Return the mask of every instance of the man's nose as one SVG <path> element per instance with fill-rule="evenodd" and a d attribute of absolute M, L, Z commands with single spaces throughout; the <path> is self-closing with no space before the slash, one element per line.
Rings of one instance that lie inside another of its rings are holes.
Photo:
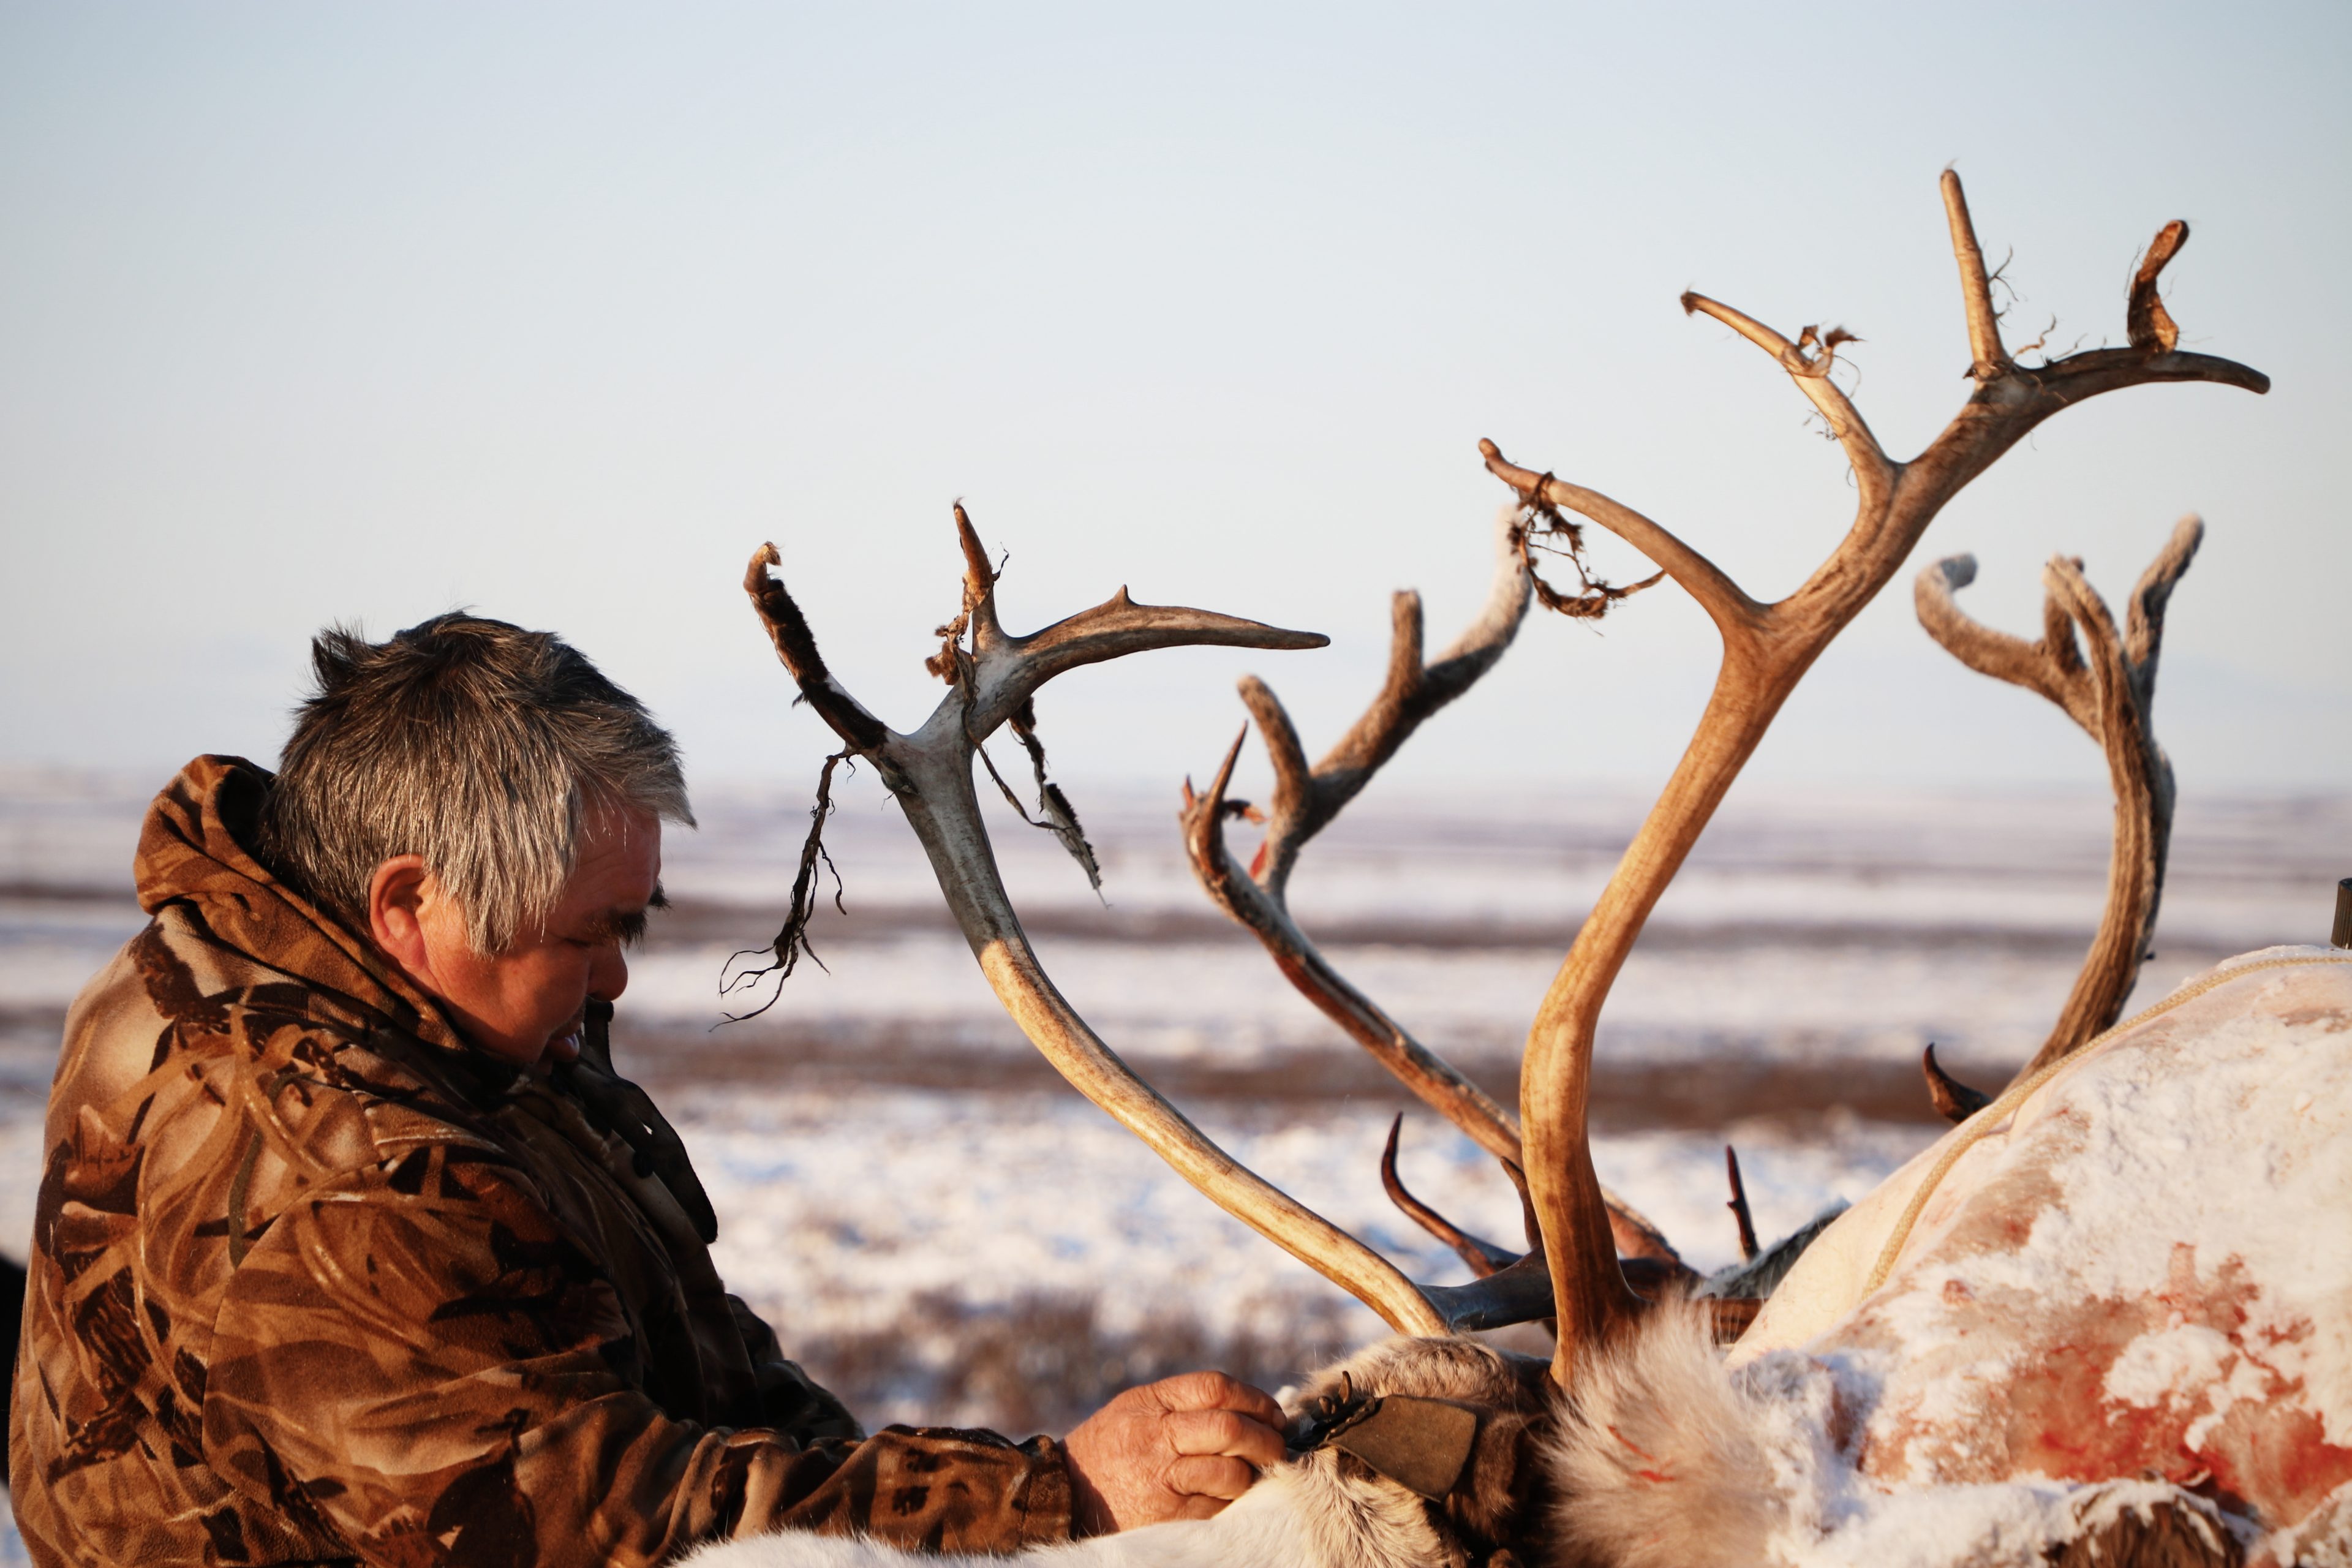
<path fill-rule="evenodd" d="M 617 1000 L 625 991 L 628 979 L 628 969 L 625 951 L 615 942 L 600 947 L 592 963 L 588 986 L 588 995 L 608 1003 Z"/>

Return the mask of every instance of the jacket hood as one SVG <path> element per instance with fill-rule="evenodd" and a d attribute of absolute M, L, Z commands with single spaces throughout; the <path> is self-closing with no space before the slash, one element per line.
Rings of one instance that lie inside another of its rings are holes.
<path fill-rule="evenodd" d="M 194 760 L 154 798 L 144 820 L 133 868 L 140 905 L 152 916 L 173 905 L 186 906 L 215 940 L 388 1020 L 396 1027 L 436 1047 L 464 1050 L 466 1044 L 433 999 L 401 973 L 367 942 L 271 872 L 251 851 L 274 775 L 240 757 L 205 754 Z"/>

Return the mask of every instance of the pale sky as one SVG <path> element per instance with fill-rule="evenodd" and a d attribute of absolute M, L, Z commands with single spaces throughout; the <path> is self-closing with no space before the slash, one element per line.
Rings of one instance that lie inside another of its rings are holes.
<path fill-rule="evenodd" d="M 2012 254 L 2011 341 L 2121 342 L 2124 285 L 2139 247 L 2176 216 L 2194 235 L 2167 279 L 2186 343 L 2270 372 L 2268 398 L 2209 386 L 2137 388 L 2060 416 L 1948 508 L 1905 573 L 1821 664 L 1750 770 L 1759 782 L 2098 786 L 2097 751 L 2039 699 L 1961 670 L 1912 621 L 1910 574 L 1947 552 L 1980 556 L 1976 615 L 2031 634 L 2044 558 L 2078 552 L 2116 603 L 2181 512 L 2204 513 L 2209 544 L 2176 598 L 2156 720 L 2188 790 L 2342 789 L 2352 766 L 2341 435 L 2351 424 L 2352 6 L 2309 5 L 1007 6 L 440 5 L 0 5 L 1 760 L 167 773 L 200 750 L 275 757 L 315 627 L 355 620 L 380 636 L 455 605 L 564 633 L 675 726 L 695 778 L 804 788 L 830 739 L 791 695 L 736 585 L 749 552 L 772 537 L 845 683 L 903 728 L 939 695 L 919 664 L 956 603 L 955 497 L 1010 560 L 1003 603 L 1016 631 L 1097 602 L 1115 587 L 1330 633 L 1325 653 L 1155 655 L 1064 678 L 1041 700 L 1045 736 L 1073 786 L 1205 772 L 1241 720 L 1233 678 L 1265 674 L 1319 751 L 1377 683 L 1392 588 L 1421 586 L 1441 644 L 1483 593 L 1496 485 L 1479 468 L 1478 437 L 1651 512 L 1769 597 L 1796 584 L 1847 526 L 1852 491 L 1782 373 L 1675 299 L 1696 286 L 1782 327 L 1847 325 L 1864 415 L 1907 458 L 1962 404 L 1968 355 L 1936 176 L 1957 164 L 1993 259 Z M 1591 628 L 1533 621 L 1500 672 L 1400 759 L 1404 786 L 1629 784 L 1663 778 L 1702 700 L 1715 650 L 1705 617 L 1670 586 Z"/>

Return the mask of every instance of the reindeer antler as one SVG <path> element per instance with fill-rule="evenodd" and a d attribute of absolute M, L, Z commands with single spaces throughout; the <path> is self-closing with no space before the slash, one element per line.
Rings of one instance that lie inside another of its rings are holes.
<path fill-rule="evenodd" d="M 1840 332 L 1806 331 L 1794 342 L 1738 310 L 1695 292 L 1682 296 L 1686 311 L 1707 314 L 1770 354 L 1820 413 L 1845 453 L 1858 490 L 1854 521 L 1835 552 L 1787 599 L 1761 604 L 1669 530 L 1604 495 L 1509 463 L 1491 442 L 1481 443 L 1490 468 L 1517 491 L 1599 522 L 1654 562 L 1696 597 L 1716 623 L 1724 648 L 1717 680 L 1691 742 L 1581 931 L 1543 1002 L 1529 1037 L 1521 1079 L 1521 1112 L 1531 1191 L 1549 1259 L 1559 1333 L 1553 1374 L 1571 1383 L 1579 1358 L 1610 1338 L 1640 1307 L 1618 1269 L 1607 1211 L 1591 1163 L 1586 1121 L 1591 1056 L 1599 1014 L 1648 916 L 1792 689 L 1830 642 L 1888 582 L 1944 503 L 2040 423 L 2068 405 L 2107 391 L 2154 381 L 2206 381 L 2265 392 L 2267 377 L 2235 362 L 2176 351 L 2177 332 L 2156 299 L 2157 278 L 2186 237 L 2185 225 L 2168 225 L 2150 247 L 2126 300 L 2130 347 L 2089 351 L 2032 368 L 2015 363 L 2002 345 L 1982 257 L 1958 175 L 1947 170 L 1941 182 L 1966 310 L 1975 392 L 1927 450 L 1906 464 L 1890 458 L 1830 374 Z"/>
<path fill-rule="evenodd" d="M 2034 643 L 1981 626 L 1959 609 L 1953 592 L 1974 582 L 1978 563 L 1970 554 L 1944 558 L 1920 572 L 1914 599 L 1922 626 L 1946 649 L 1976 671 L 2040 693 L 2065 711 L 2105 752 L 2113 791 L 2115 821 L 2105 904 L 2098 931 L 2054 1027 L 2020 1076 L 2028 1076 L 2079 1047 L 2119 1019 L 2147 954 L 2160 900 L 2175 799 L 2172 768 L 2152 731 L 2150 716 L 2166 606 L 2202 540 L 2203 525 L 2194 515 L 2183 519 L 2135 586 L 2121 635 L 2105 602 L 2086 582 L 2080 558 L 2054 556 L 2044 569 L 2043 634 Z"/>
<path fill-rule="evenodd" d="M 1025 730 L 1035 689 L 1065 669 L 1151 648 L 1202 644 L 1281 648 L 1319 647 L 1328 639 L 1204 611 L 1134 605 L 1123 590 L 1108 602 L 1024 638 L 1005 634 L 996 617 L 993 572 L 961 506 L 954 513 L 966 565 L 962 612 L 931 666 L 953 689 L 919 731 L 895 732 L 849 694 L 825 666 L 803 612 L 771 570 L 781 559 L 772 543 L 752 556 L 744 587 L 801 694 L 855 754 L 867 758 L 897 797 L 928 854 L 946 900 L 997 996 L 1027 1037 L 1071 1084 L 1118 1120 L 1213 1201 L 1365 1302 L 1399 1331 L 1435 1335 L 1544 1316 L 1542 1259 L 1463 1288 L 1419 1287 L 1370 1248 L 1243 1167 L 1125 1065 L 1071 1007 L 1039 965 L 1000 879 L 973 786 L 973 752 L 1000 724 Z"/>
<path fill-rule="evenodd" d="M 1496 519 L 1496 568 L 1487 599 L 1473 623 L 1433 661 L 1424 661 L 1421 595 L 1408 589 L 1392 596 L 1391 656 L 1384 683 L 1362 715 L 1310 771 L 1295 728 L 1279 698 L 1256 676 L 1244 677 L 1239 689 L 1268 751 L 1276 783 L 1265 836 L 1252 867 L 1244 870 L 1226 846 L 1227 790 L 1247 731 L 1236 738 L 1205 794 L 1195 794 L 1187 780 L 1181 820 L 1188 856 L 1197 879 L 1217 907 L 1255 935 L 1290 983 L 1408 1089 L 1512 1170 L 1522 1160 L 1518 1120 L 1346 979 L 1299 927 L 1286 906 L 1287 885 L 1302 848 L 1345 808 L 1425 721 L 1461 696 L 1498 662 L 1515 638 L 1538 588 L 1528 542 L 1537 520 L 1526 506 L 1513 506 Z M 1613 1193 L 1603 1190 L 1618 1248 L 1626 1255 L 1679 1264 L 1680 1258 L 1655 1224 Z M 1404 1210 L 1450 1246 L 1455 1242 L 1414 1208 Z M 1621 590 L 1598 585 L 1602 595 L 1638 591 L 1657 578 Z M 1608 597 L 1567 601 L 1606 607 Z"/>

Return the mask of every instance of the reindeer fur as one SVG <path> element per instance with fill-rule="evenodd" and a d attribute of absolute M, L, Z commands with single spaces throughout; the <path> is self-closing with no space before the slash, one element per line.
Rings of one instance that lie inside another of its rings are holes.
<path fill-rule="evenodd" d="M 1579 1560 L 1633 1568 L 1706 1568 L 1755 1562 L 1759 1544 L 1785 1528 L 1790 1509 L 1776 1483 L 1759 1415 L 1743 1386 L 1723 1372 L 1705 1311 L 1669 1304 L 1606 1350 L 1580 1362 L 1574 1394 L 1554 1425 L 1544 1451 L 1559 1492 L 1553 1520 L 1556 1536 Z"/>

